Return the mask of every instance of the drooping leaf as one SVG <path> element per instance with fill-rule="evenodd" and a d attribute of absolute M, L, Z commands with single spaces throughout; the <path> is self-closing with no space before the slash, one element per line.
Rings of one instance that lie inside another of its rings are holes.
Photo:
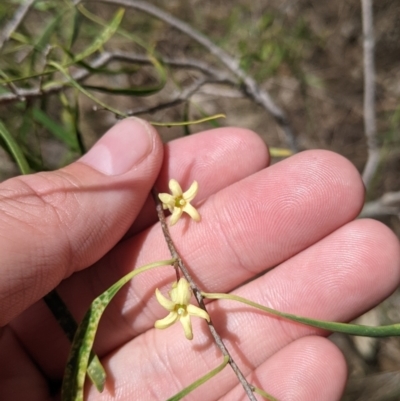
<path fill-rule="evenodd" d="M 30 67 L 32 72 L 34 71 L 37 58 L 45 49 L 47 45 L 49 45 L 50 40 L 51 36 L 59 27 L 63 18 L 65 17 L 67 10 L 62 10 L 49 22 L 42 33 L 39 38 L 31 43 L 33 47 L 33 53 L 31 58 Z"/>
<path fill-rule="evenodd" d="M 151 124 L 155 126 L 162 126 L 166 127 L 179 126 L 198 124 L 210 121 L 216 119 L 221 118 L 225 118 L 227 117 L 223 114 L 217 114 L 215 115 L 206 117 L 201 119 L 188 121 L 178 122 L 167 122 L 163 123 L 157 122 L 148 122 Z"/>
<path fill-rule="evenodd" d="M 73 86 L 90 99 L 105 109 L 121 117 L 126 117 L 128 116 L 124 113 L 106 104 L 98 99 L 89 92 L 82 87 L 77 81 L 72 78 L 66 69 L 59 64 L 55 62 L 51 62 L 48 64 L 54 67 L 58 70 L 65 76 L 72 86 Z"/>
<path fill-rule="evenodd" d="M 23 152 L 18 144 L 14 138 L 3 123 L 4 122 L 0 121 L 0 136 L 5 142 L 7 146 L 18 166 L 22 174 L 29 174 L 31 171 L 28 163 L 25 157 Z"/>
<path fill-rule="evenodd" d="M 165 69 L 159 61 L 153 56 L 149 55 L 149 59 L 155 68 L 158 74 L 158 78 L 159 82 L 155 85 L 149 86 L 140 86 L 129 88 L 112 88 L 103 86 L 83 85 L 86 89 L 107 93 L 115 95 L 134 96 L 148 96 L 158 92 L 163 89 L 167 81 L 167 74 Z"/>
<path fill-rule="evenodd" d="M 254 386 L 252 384 L 253 390 L 253 392 L 260 395 L 266 399 L 266 400 L 271 401 L 280 401 L 274 397 L 266 392 L 262 389 Z"/>
<path fill-rule="evenodd" d="M 68 48 L 70 50 L 75 43 L 77 39 L 79 36 L 79 32 L 80 32 L 83 20 L 82 15 L 77 9 L 78 8 L 74 8 L 74 13 L 72 21 L 71 38 L 70 36 Z"/>
<path fill-rule="evenodd" d="M 150 47 L 143 41 L 137 36 L 121 28 L 117 30 L 118 34 L 124 37 L 130 41 L 137 44 L 148 51 L 149 52 L 150 51 Z M 77 9 L 88 19 L 98 24 L 103 26 L 107 26 L 107 22 L 102 19 L 98 16 L 92 13 L 81 4 L 78 4 Z"/>
<path fill-rule="evenodd" d="M 36 107 L 32 109 L 32 115 L 34 119 L 44 127 L 50 131 L 54 136 L 64 142 L 71 150 L 76 151 L 78 150 L 78 145 L 76 139 L 69 129 L 67 129 L 63 126 L 51 118 L 44 112 Z"/>
<path fill-rule="evenodd" d="M 123 18 L 125 10 L 121 8 L 116 13 L 109 24 L 107 25 L 102 33 L 98 35 L 91 45 L 89 45 L 86 49 L 74 56 L 72 63 L 76 63 L 79 61 L 83 60 L 100 49 L 116 32 Z"/>
<path fill-rule="evenodd" d="M 62 299 L 57 292 L 53 290 L 43 298 L 46 304 L 70 341 L 72 342 L 78 327 L 78 325 Z M 98 357 L 91 351 L 89 358 L 90 362 L 88 367 L 87 372 L 92 382 L 100 393 L 103 391 L 106 378 L 106 373 Z"/>
<path fill-rule="evenodd" d="M 400 323 L 390 325 L 380 326 L 367 326 L 348 323 L 344 323 L 327 321 L 300 316 L 275 310 L 239 296 L 231 294 L 215 293 L 202 293 L 205 298 L 212 299 L 224 299 L 236 301 L 248 305 L 272 315 L 278 316 L 282 318 L 325 330 L 359 336 L 374 337 L 379 337 L 400 336 Z"/>
<path fill-rule="evenodd" d="M 90 356 L 98 326 L 100 320 L 106 308 L 113 298 L 123 286 L 135 276 L 148 270 L 158 267 L 172 265 L 176 259 L 172 259 L 153 263 L 146 265 L 131 272 L 124 276 L 108 289 L 95 299 L 79 325 L 73 341 L 67 364 L 64 375 L 62 387 L 62 401 L 83 401 L 83 396 L 84 384 L 86 373 L 90 360 Z"/>

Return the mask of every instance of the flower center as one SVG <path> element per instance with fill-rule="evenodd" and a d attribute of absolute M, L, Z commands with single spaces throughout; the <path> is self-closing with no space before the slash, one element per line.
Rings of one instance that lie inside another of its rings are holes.
<path fill-rule="evenodd" d="M 177 304 L 175 308 L 176 312 L 179 316 L 182 316 L 186 314 L 186 307 L 185 305 L 181 305 Z"/>
<path fill-rule="evenodd" d="M 175 207 L 181 208 L 182 207 L 186 205 L 186 201 L 181 197 L 177 197 L 175 200 Z"/>

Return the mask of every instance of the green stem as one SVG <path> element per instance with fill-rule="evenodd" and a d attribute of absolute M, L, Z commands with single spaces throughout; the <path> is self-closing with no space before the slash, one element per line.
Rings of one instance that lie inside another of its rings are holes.
<path fill-rule="evenodd" d="M 224 299 L 231 300 L 246 304 L 253 307 L 273 315 L 310 326 L 327 330 L 334 332 L 338 332 L 351 335 L 371 337 L 379 337 L 400 336 L 400 324 L 387 325 L 374 327 L 375 326 L 368 326 L 345 323 L 332 322 L 309 318 L 283 312 L 281 312 L 254 302 L 236 295 L 219 293 L 202 293 L 203 297 L 210 299 Z"/>
<path fill-rule="evenodd" d="M 180 400 L 198 387 L 206 382 L 217 374 L 225 368 L 229 361 L 229 356 L 225 356 L 223 361 L 221 364 L 211 371 L 197 380 L 189 386 L 185 388 L 181 391 L 172 397 L 167 400 L 168 401 L 178 401 Z"/>

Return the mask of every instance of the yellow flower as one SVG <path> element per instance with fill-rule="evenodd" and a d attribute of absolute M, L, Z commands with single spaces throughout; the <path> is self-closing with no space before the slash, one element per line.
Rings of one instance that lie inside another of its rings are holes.
<path fill-rule="evenodd" d="M 175 224 L 181 216 L 184 211 L 189 214 L 191 218 L 198 222 L 202 219 L 198 212 L 190 203 L 194 198 L 197 194 L 198 190 L 198 184 L 195 180 L 187 191 L 183 193 L 181 188 L 179 184 L 176 180 L 172 179 L 169 182 L 169 187 L 172 193 L 172 194 L 165 193 L 161 193 L 158 195 L 163 205 L 163 209 L 169 209 L 172 214 L 170 221 L 171 226 Z"/>
<path fill-rule="evenodd" d="M 210 321 L 208 313 L 202 309 L 189 303 L 192 293 L 189 284 L 186 279 L 182 277 L 178 282 L 173 283 L 171 291 L 169 290 L 170 300 L 163 296 L 157 288 L 155 293 L 158 301 L 162 306 L 170 312 L 166 317 L 155 322 L 155 328 L 162 329 L 168 328 L 178 320 L 181 322 L 187 339 L 192 340 L 193 336 L 191 321 L 191 316 L 196 316 Z"/>

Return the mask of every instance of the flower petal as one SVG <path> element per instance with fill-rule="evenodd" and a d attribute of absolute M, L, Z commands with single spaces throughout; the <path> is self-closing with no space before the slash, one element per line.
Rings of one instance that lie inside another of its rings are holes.
<path fill-rule="evenodd" d="M 174 207 L 173 212 L 171 216 L 170 222 L 170 226 L 174 225 L 178 221 L 181 216 L 183 212 L 182 208 Z"/>
<path fill-rule="evenodd" d="M 194 181 L 191 185 L 188 190 L 183 193 L 183 198 L 188 202 L 189 202 L 194 199 L 198 192 L 198 185 L 197 181 Z"/>
<path fill-rule="evenodd" d="M 165 318 L 158 320 L 155 322 L 154 327 L 158 329 L 164 329 L 169 327 L 175 323 L 178 319 L 178 314 L 175 312 L 170 312 Z"/>
<path fill-rule="evenodd" d="M 187 306 L 189 304 L 192 293 L 191 292 L 190 286 L 186 279 L 183 277 L 181 277 L 176 287 L 171 290 L 170 294 L 171 298 L 175 304 Z"/>
<path fill-rule="evenodd" d="M 201 221 L 201 217 L 197 210 L 189 203 L 187 203 L 183 208 L 182 210 L 188 214 L 189 214 L 192 219 L 198 222 Z"/>
<path fill-rule="evenodd" d="M 180 184 L 174 179 L 170 179 L 169 183 L 169 187 L 172 193 L 173 197 L 183 196 L 182 195 L 182 190 Z"/>
<path fill-rule="evenodd" d="M 162 306 L 169 311 L 173 311 L 175 307 L 175 303 L 164 296 L 162 294 L 159 290 L 158 287 L 155 292 L 156 297 L 158 301 L 161 305 Z"/>
<path fill-rule="evenodd" d="M 164 205 L 170 206 L 171 204 L 172 206 L 175 204 L 175 200 L 173 196 L 167 193 L 161 193 L 157 195 L 163 204 Z"/>
<path fill-rule="evenodd" d="M 183 327 L 185 335 L 188 340 L 192 340 L 193 338 L 192 326 L 191 323 L 190 316 L 191 315 L 187 314 L 183 316 L 181 316 L 180 321 Z"/>
<path fill-rule="evenodd" d="M 204 310 L 194 305 L 190 304 L 189 304 L 186 309 L 189 315 L 194 316 L 205 319 L 206 320 L 209 322 L 210 320 L 210 318 L 207 312 Z"/>

